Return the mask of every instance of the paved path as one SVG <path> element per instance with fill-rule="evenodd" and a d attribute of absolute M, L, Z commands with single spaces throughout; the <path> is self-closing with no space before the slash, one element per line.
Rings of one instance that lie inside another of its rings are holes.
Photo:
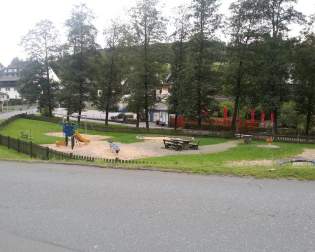
<path fill-rule="evenodd" d="M 315 182 L 257 180 L 249 178 L 215 177 L 153 172 L 113 170 L 68 166 L 0 162 L 0 251 L 11 252 L 62 251 L 140 251 L 161 252 L 172 251 L 251 252 L 313 252 L 315 247 Z"/>
<path fill-rule="evenodd" d="M 14 111 L 10 112 L 0 113 L 0 120 L 5 120 L 10 118 L 16 115 L 22 114 L 25 113 L 32 114 L 36 113 L 37 109 L 35 108 L 29 108 L 31 109 L 23 110 Z"/>

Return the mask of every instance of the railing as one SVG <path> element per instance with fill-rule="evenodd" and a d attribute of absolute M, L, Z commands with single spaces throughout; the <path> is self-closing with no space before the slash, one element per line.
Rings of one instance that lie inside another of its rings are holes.
<path fill-rule="evenodd" d="M 253 137 L 254 140 L 268 140 L 266 139 L 272 137 L 273 141 L 276 142 L 294 143 L 309 144 L 315 144 L 315 139 L 314 137 L 296 136 L 291 136 L 279 135 L 275 136 L 269 135 L 264 135 L 254 134 Z"/>

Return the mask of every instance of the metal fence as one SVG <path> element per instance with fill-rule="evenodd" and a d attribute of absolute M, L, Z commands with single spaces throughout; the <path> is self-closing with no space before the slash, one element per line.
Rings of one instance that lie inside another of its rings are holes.
<path fill-rule="evenodd" d="M 53 150 L 47 147 L 42 146 L 34 143 L 30 141 L 26 141 L 19 139 L 14 138 L 0 134 L 0 145 L 5 146 L 8 148 L 27 155 L 34 159 L 47 160 L 65 161 L 69 160 L 75 161 L 96 162 L 100 162 L 113 165 L 141 165 L 145 166 L 149 165 L 153 165 L 155 163 L 139 160 L 131 160 L 111 159 L 107 159 L 97 158 L 89 156 L 75 155 L 71 153 L 66 153 Z M 24 115 L 18 115 L 11 118 L 0 123 L 0 129 L 5 127 L 10 123 L 17 119 L 27 117 Z"/>

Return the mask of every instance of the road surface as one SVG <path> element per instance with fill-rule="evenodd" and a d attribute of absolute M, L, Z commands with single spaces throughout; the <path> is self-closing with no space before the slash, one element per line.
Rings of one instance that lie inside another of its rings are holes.
<path fill-rule="evenodd" d="M 10 118 L 16 115 L 22 114 L 24 113 L 31 114 L 35 114 L 37 110 L 36 108 L 29 108 L 31 109 L 20 110 L 9 112 L 0 113 L 0 120 L 5 120 Z"/>
<path fill-rule="evenodd" d="M 257 180 L 249 178 L 217 177 L 153 172 L 112 170 L 71 166 L 0 162 L 0 251 L 28 251 L 32 252 L 39 251 L 148 251 L 152 252 L 177 251 L 206 251 L 217 252 L 228 251 L 253 252 L 258 251 L 275 252 L 311 252 L 315 250 L 315 182 Z"/>

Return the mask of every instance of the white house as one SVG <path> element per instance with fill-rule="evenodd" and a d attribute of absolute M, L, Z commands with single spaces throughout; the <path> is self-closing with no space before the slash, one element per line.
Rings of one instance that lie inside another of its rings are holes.
<path fill-rule="evenodd" d="M 9 98 L 10 99 L 21 99 L 21 97 L 19 93 L 17 88 L 19 79 L 19 76 L 18 69 L 14 68 L 5 68 L 0 71 L 0 92 L 7 95 Z"/>
<path fill-rule="evenodd" d="M 11 99 L 21 99 L 21 95 L 18 91 L 18 83 L 20 79 L 19 72 L 20 71 L 16 68 L 5 68 L 1 70 L 0 71 L 0 92 L 7 95 L 11 101 Z M 51 68 L 50 70 L 50 76 L 52 80 L 56 82 L 60 82 L 60 80 L 53 70 Z"/>

